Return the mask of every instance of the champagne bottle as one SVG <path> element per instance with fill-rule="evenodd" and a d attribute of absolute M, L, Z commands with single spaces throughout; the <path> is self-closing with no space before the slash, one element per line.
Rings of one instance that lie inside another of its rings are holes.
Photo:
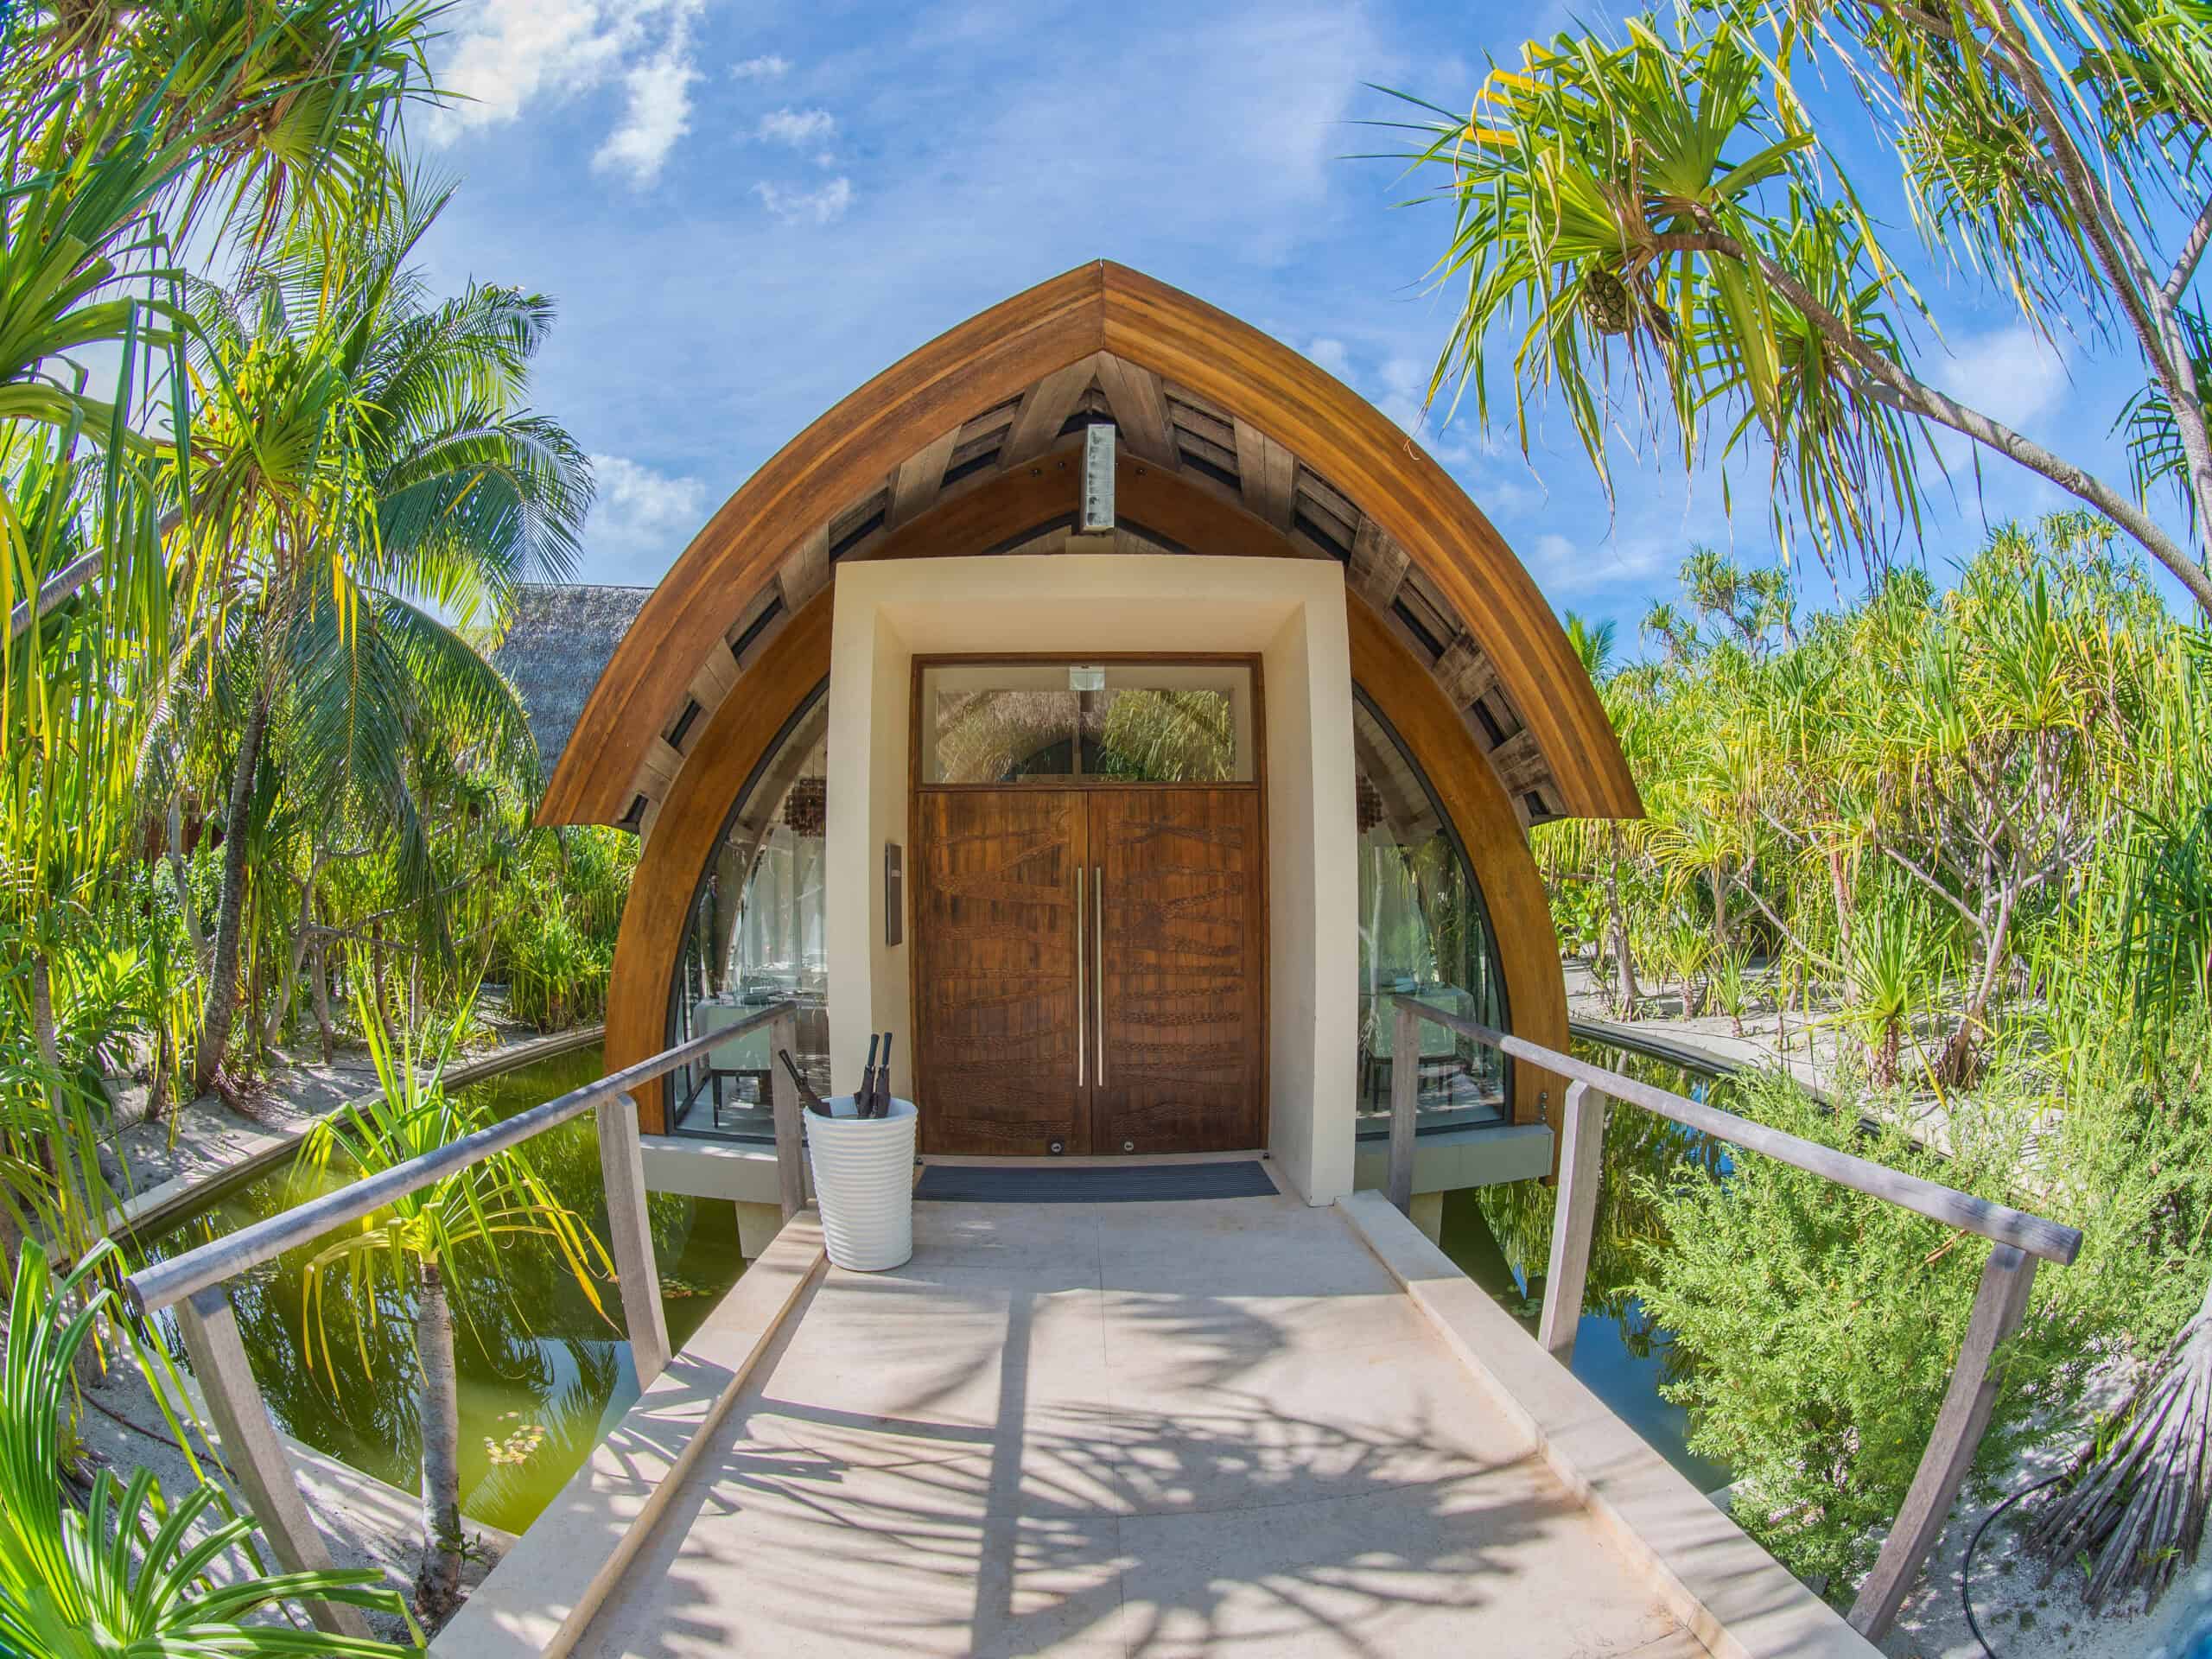
<path fill-rule="evenodd" d="M 870 1108 L 875 1084 L 877 1053 L 880 1039 L 878 1033 L 871 1033 L 870 1043 L 861 1078 L 854 1094 L 855 1115 L 861 1117 L 867 1117 L 872 1115 Z"/>
<path fill-rule="evenodd" d="M 817 1115 L 827 1117 L 836 1116 L 827 1103 L 813 1090 L 788 1051 L 778 1050 L 778 1057 L 796 1084 L 803 1107 Z"/>
<path fill-rule="evenodd" d="M 888 1117 L 890 1110 L 891 1093 L 889 1082 L 893 1033 L 887 1030 L 883 1035 L 881 1063 L 876 1075 L 871 1115 L 877 1117 Z"/>

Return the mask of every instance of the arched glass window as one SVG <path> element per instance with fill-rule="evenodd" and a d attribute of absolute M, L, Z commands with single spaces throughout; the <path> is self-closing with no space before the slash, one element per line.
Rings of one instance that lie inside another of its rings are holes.
<path fill-rule="evenodd" d="M 825 682 L 809 699 L 741 791 L 692 903 L 671 1001 L 670 1039 L 673 1043 L 741 1020 L 765 1005 L 789 999 L 798 1005 L 796 1058 L 814 1089 L 830 1092 L 823 900 L 828 709 Z M 670 1123 L 672 1132 L 772 1141 L 769 1033 L 764 1029 L 725 1044 L 671 1079 Z"/>
<path fill-rule="evenodd" d="M 1394 1070 L 1405 1058 L 1395 1053 L 1394 994 L 1408 992 L 1497 1029 L 1509 1029 L 1507 1004 L 1493 931 L 1478 884 L 1447 816 L 1413 756 L 1367 699 L 1357 691 L 1354 713 L 1359 904 L 1358 995 L 1360 1025 L 1357 1116 L 1360 1135 L 1387 1135 Z M 1418 1067 L 1419 1127 L 1423 1130 L 1496 1122 L 1510 1118 L 1507 1064 L 1497 1052 L 1424 1022 Z"/>

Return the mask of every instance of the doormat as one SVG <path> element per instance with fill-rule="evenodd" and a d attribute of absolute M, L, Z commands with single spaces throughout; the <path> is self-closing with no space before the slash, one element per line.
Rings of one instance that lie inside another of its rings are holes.
<path fill-rule="evenodd" d="M 1166 1165 L 1007 1166 L 927 1165 L 913 1194 L 923 1201 L 1015 1204 L 1151 1202 L 1275 1196 L 1276 1189 L 1259 1160 Z"/>

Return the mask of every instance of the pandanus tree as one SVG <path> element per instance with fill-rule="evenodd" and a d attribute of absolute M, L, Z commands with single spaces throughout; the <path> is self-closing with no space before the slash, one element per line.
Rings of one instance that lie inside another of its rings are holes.
<path fill-rule="evenodd" d="M 478 1161 L 395 1202 L 391 1208 L 329 1239 L 307 1263 L 303 1281 L 308 1360 L 329 1367 L 327 1280 L 343 1274 L 365 1371 L 367 1323 L 385 1317 L 385 1287 L 396 1290 L 411 1306 L 421 1433 L 422 1561 L 415 1588 L 417 1610 L 435 1625 L 458 1605 L 464 1544 L 461 1509 L 454 1294 L 469 1267 L 486 1268 L 474 1281 L 499 1294 L 499 1254 L 535 1239 L 550 1248 L 603 1315 L 596 1282 L 613 1276 L 612 1260 L 583 1219 L 561 1202 L 519 1147 Z M 401 1024 L 396 1041 L 385 1038 L 375 1010 L 358 1009 L 378 1077 L 378 1091 L 321 1121 L 302 1144 L 296 1169 L 311 1184 L 375 1175 L 442 1148 L 486 1125 L 480 1112 L 444 1085 L 443 1076 L 462 1029 L 457 1020 L 427 1042 L 411 1026 Z"/>
<path fill-rule="evenodd" d="M 398 811 L 407 797 L 402 762 L 408 685 L 428 673 L 513 725 L 512 699 L 440 610 L 463 621 L 503 614 L 522 579 L 568 573 L 591 495 L 588 465 L 563 429 L 524 406 L 528 365 L 550 327 L 551 304 L 541 296 L 491 285 L 434 302 L 409 263 L 448 196 L 398 180 L 373 210 L 343 226 L 312 225 L 283 238 L 229 286 L 194 288 L 192 365 L 201 403 L 193 436 L 189 568 L 206 602 L 209 658 L 241 652 L 248 663 L 223 814 L 226 841 L 194 1081 L 212 1087 L 232 1037 L 248 872 L 245 829 L 274 721 L 288 724 L 325 788 L 365 788 Z M 403 864 L 418 878 L 429 874 L 411 824 L 402 817 Z"/>
<path fill-rule="evenodd" d="M 1533 405 L 1557 395 L 1603 480 L 1613 427 L 1635 425 L 1669 442 L 1685 467 L 1761 461 L 1779 537 L 1808 531 L 1819 548 L 1881 554 L 1898 531 L 1919 530 L 1938 428 L 2041 476 L 2119 525 L 2212 612 L 2212 440 L 2207 429 L 2205 332 L 2195 284 L 2212 222 L 2212 15 L 2200 0 L 1691 0 L 1671 23 L 1631 19 L 1616 41 L 1566 33 L 1492 70 L 1465 112 L 1437 109 L 1415 161 L 1439 171 L 1456 220 L 1435 275 L 1461 296 L 1430 391 L 1471 390 L 1487 421 L 1494 374 L 1504 370 L 1524 445 Z M 2144 389 L 2127 410 L 2132 475 L 2109 479 L 1933 384 L 1914 340 L 1929 314 L 1866 203 L 1878 193 L 1822 135 L 1834 128 L 1809 102 L 1834 85 L 1858 88 L 1888 174 L 1932 251 L 2037 332 L 2108 339 L 2141 364 Z M 2186 538 L 2169 532 L 2148 509 L 2152 491 L 2171 493 L 2191 524 Z"/>

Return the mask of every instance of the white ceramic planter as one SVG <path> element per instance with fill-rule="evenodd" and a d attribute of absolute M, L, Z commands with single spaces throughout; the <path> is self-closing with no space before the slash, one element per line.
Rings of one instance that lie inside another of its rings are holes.
<path fill-rule="evenodd" d="M 828 1103 L 839 1116 L 827 1119 L 809 1111 L 804 1116 L 810 1166 L 829 1260 L 840 1268 L 861 1272 L 884 1271 L 904 1264 L 912 1254 L 912 1212 L 918 1111 L 912 1102 L 893 1098 L 886 1118 L 854 1117 L 851 1096 L 831 1096 Z"/>

